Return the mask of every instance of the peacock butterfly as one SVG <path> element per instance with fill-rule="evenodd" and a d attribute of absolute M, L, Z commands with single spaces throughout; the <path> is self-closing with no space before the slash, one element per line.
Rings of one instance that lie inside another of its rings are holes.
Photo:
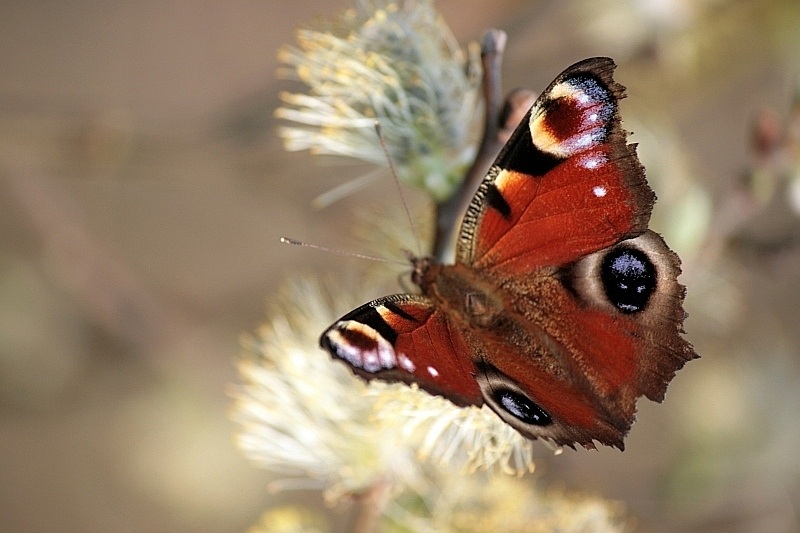
<path fill-rule="evenodd" d="M 611 77 L 616 64 L 610 58 L 591 58 L 573 65 L 560 74 L 540 96 L 505 145 L 474 196 L 461 224 L 454 265 L 441 264 L 431 257 L 412 258 L 412 279 L 422 294 L 397 294 L 372 301 L 343 316 L 321 335 L 320 346 L 363 378 L 414 383 L 429 393 L 445 397 L 458 406 L 486 405 L 527 438 L 546 438 L 560 445 L 595 447 L 594 441 L 624 449 L 623 440 L 634 420 L 637 397 L 644 396 L 659 403 L 676 371 L 697 354 L 681 335 L 685 313 L 682 307 L 685 289 L 676 279 L 680 272 L 680 259 L 648 225 L 655 196 L 646 181 L 644 169 L 620 124 L 618 102 L 626 90 Z"/>

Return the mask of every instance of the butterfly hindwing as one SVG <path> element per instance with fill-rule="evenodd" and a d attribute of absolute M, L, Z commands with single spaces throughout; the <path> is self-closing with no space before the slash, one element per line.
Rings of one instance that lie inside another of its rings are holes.
<path fill-rule="evenodd" d="M 480 384 L 487 380 L 513 388 L 519 397 L 543 410 L 552 422 L 548 425 L 528 424 L 488 396 L 486 386 L 482 387 L 486 401 L 505 421 L 529 437 L 544 437 L 561 444 L 593 447 L 592 440 L 623 449 L 623 440 L 634 420 L 637 398 L 643 395 L 654 401 L 663 400 L 667 386 L 679 368 L 695 356 L 692 346 L 680 335 L 685 314 L 681 307 L 684 291 L 676 279 L 679 272 L 677 259 L 658 235 L 648 230 L 638 237 L 589 255 L 553 274 L 547 269 L 540 269 L 519 280 L 508 279 L 500 283 L 506 332 L 499 336 L 484 330 L 472 337 L 473 344 L 481 346 L 477 367 L 488 376 L 478 375 Z M 600 270 L 621 258 L 630 267 L 640 260 L 653 262 L 649 267 L 652 278 L 637 271 L 629 278 L 623 273 L 620 281 L 632 286 L 630 293 L 606 289 Z"/>

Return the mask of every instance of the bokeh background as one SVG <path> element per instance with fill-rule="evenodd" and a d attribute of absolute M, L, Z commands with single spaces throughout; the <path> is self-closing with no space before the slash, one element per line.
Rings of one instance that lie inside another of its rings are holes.
<path fill-rule="evenodd" d="M 369 187 L 322 211 L 311 207 L 313 197 L 368 170 L 368 165 L 322 162 L 303 153 L 286 154 L 275 133 L 279 91 L 299 87 L 276 78 L 278 48 L 293 41 L 295 27 L 318 16 L 330 17 L 349 3 L 330 0 L 195 2 L 0 2 L 0 531 L 244 531 L 275 503 L 301 498 L 320 506 L 320 497 L 308 493 L 270 494 L 268 477 L 236 452 L 228 414 L 241 333 L 256 330 L 281 282 L 297 271 L 333 273 L 362 268 L 361 262 L 279 245 L 284 234 L 342 249 L 352 246 L 353 213 L 397 204 L 382 185 Z M 660 199 L 653 224 L 682 255 L 688 289 L 686 330 L 701 357 L 679 373 L 661 406 L 643 401 L 625 451 L 568 452 L 556 458 L 543 446 L 536 471 L 542 485 L 580 491 L 622 502 L 640 531 L 800 531 L 800 218 L 800 133 L 792 102 L 800 79 L 800 8 L 796 1 L 691 0 L 525 1 L 464 2 L 439 0 L 438 7 L 461 43 L 479 39 L 485 29 L 498 26 L 510 34 L 503 74 L 505 86 L 540 89 L 571 62 L 594 55 L 611 55 L 620 65 L 616 77 L 629 88 L 622 112 Z M 347 513 L 332 511 L 333 521 L 346 531 Z"/>

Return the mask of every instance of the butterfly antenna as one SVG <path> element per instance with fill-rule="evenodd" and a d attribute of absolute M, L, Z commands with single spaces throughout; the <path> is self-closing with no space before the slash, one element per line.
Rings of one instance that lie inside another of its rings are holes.
<path fill-rule="evenodd" d="M 398 265 L 407 266 L 407 263 L 369 255 L 339 250 L 319 245 L 308 243 L 293 239 L 284 237 L 280 237 L 280 241 L 281 243 L 307 247 L 327 252 L 349 257 L 353 257 L 380 262 Z"/>
<path fill-rule="evenodd" d="M 422 256 L 422 249 L 419 237 L 404 194 L 391 157 L 379 122 L 376 119 L 374 126 L 376 132 L 378 136 L 381 147 L 385 155 L 396 187 L 403 205 L 415 242 L 418 256 Z"/>

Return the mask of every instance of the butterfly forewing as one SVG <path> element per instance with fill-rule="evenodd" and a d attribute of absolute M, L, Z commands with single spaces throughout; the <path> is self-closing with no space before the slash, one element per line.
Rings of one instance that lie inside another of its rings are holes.
<path fill-rule="evenodd" d="M 474 378 L 476 373 L 469 349 L 459 332 L 451 328 L 443 312 L 425 297 L 400 294 L 374 300 L 345 315 L 321 335 L 320 345 L 335 357 L 347 363 L 355 373 L 365 378 L 415 383 L 430 393 L 444 396 L 460 406 L 482 404 L 479 387 Z"/>
<path fill-rule="evenodd" d="M 655 196 L 648 186 L 633 146 L 628 145 L 619 119 L 618 100 L 624 97 L 624 88 L 612 79 L 614 62 L 607 58 L 594 58 L 577 63 L 561 74 L 539 97 L 498 157 L 474 198 L 463 221 L 458 244 L 457 260 L 480 269 L 494 269 L 512 273 L 529 271 L 536 267 L 563 264 L 616 243 L 623 238 L 637 235 L 646 229 Z"/>

